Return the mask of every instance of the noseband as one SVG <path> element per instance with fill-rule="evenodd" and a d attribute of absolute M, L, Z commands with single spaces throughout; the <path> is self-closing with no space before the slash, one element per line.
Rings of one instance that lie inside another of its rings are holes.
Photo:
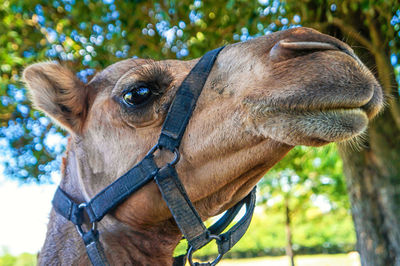
<path fill-rule="evenodd" d="M 88 256 L 92 264 L 96 266 L 109 265 L 102 246 L 99 240 L 99 232 L 96 224 L 108 213 L 124 201 L 132 194 L 151 181 L 155 181 L 175 221 L 188 243 L 188 249 L 186 254 L 174 258 L 174 265 L 185 265 L 187 256 L 191 265 L 216 265 L 225 253 L 229 251 L 240 239 L 246 231 L 250 223 L 255 207 L 255 189 L 248 195 L 228 211 L 215 223 L 211 227 L 206 228 L 188 196 L 183 185 L 180 180 L 174 166 L 179 162 L 179 147 L 187 125 L 194 109 L 198 98 L 219 53 L 224 47 L 220 47 L 205 54 L 194 67 L 179 87 L 165 119 L 158 142 L 143 159 L 126 173 L 96 195 L 88 202 L 78 204 L 64 191 L 59 186 L 52 201 L 55 211 L 74 224 L 85 245 Z M 193 263 L 192 258 L 193 252 L 201 248 L 215 238 L 218 248 L 219 255 L 213 262 L 201 263 Z M 154 153 L 160 149 L 167 149 L 175 154 L 173 161 L 161 167 L 157 166 L 154 160 Z M 233 220 L 243 205 L 246 205 L 246 212 L 240 220 L 226 232 L 221 234 Z M 89 218 L 91 226 L 86 232 L 83 227 L 85 212 Z"/>

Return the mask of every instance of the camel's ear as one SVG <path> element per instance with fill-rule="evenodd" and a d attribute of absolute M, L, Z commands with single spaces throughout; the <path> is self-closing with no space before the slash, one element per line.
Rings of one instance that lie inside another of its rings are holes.
<path fill-rule="evenodd" d="M 30 93 L 32 102 L 34 103 L 35 107 L 44 112 L 49 116 L 57 123 L 72 133 L 76 133 L 81 131 L 86 117 L 88 105 L 88 100 L 89 96 L 88 89 L 71 71 L 55 63 L 45 62 L 47 63 L 37 63 L 26 68 L 23 74 L 23 78 L 26 83 Z"/>

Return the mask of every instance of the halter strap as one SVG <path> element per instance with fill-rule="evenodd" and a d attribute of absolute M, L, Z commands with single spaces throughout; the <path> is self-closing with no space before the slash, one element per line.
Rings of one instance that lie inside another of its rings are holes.
<path fill-rule="evenodd" d="M 207 52 L 193 68 L 184 80 L 178 90 L 164 122 L 161 132 L 158 143 L 162 147 L 164 147 L 172 151 L 179 147 L 182 138 L 188 123 L 196 104 L 197 100 L 200 95 L 204 85 L 219 53 L 224 47 L 219 47 L 217 49 Z"/>
<path fill-rule="evenodd" d="M 190 200 L 179 178 L 174 166 L 179 161 L 179 153 L 178 149 L 190 118 L 196 105 L 197 100 L 219 53 L 224 47 L 220 47 L 205 54 L 194 67 L 181 84 L 171 105 L 163 125 L 158 142 L 141 161 L 126 173 L 93 197 L 88 203 L 76 204 L 67 193 L 58 187 L 52 202 L 54 208 L 60 215 L 74 223 L 85 244 L 88 255 L 93 265 L 108 265 L 104 251 L 99 240 L 99 233 L 96 225 L 105 215 L 146 184 L 154 179 L 159 187 L 160 191 L 178 226 L 189 244 L 189 261 L 192 265 L 191 257 L 193 252 L 208 243 L 213 239 L 217 239 L 218 249 L 220 254 L 214 262 L 204 265 L 215 265 L 220 259 L 243 235 L 249 226 L 255 205 L 255 189 L 244 199 L 232 208 L 215 224 L 208 229 L 204 225 L 199 215 Z M 153 155 L 156 150 L 164 148 L 174 152 L 176 156 L 173 162 L 167 164 L 160 169 L 155 163 Z M 246 205 L 246 213 L 240 221 L 224 234 L 219 235 L 231 222 L 245 203 Z M 92 227 L 89 231 L 85 232 L 82 228 L 85 211 L 89 217 Z"/>

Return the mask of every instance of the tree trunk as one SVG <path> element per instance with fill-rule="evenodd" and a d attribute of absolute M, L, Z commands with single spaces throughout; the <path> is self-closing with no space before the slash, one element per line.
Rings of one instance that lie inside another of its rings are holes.
<path fill-rule="evenodd" d="M 286 251 L 286 255 L 290 258 L 291 266 L 295 266 L 294 259 L 294 255 L 292 241 L 291 219 L 290 214 L 291 216 L 289 205 L 289 196 L 286 196 L 285 199 L 285 220 L 286 234 L 287 242 Z"/>
<path fill-rule="evenodd" d="M 366 15 L 360 10 L 355 10 L 353 14 L 348 14 L 339 19 L 343 25 L 337 23 L 330 27 L 325 28 L 325 32 L 340 39 L 347 40 L 353 47 L 356 53 L 370 69 L 373 69 L 386 94 L 388 104 L 383 113 L 373 120 L 368 129 L 368 135 L 359 150 L 345 144 L 339 146 L 339 152 L 342 159 L 356 232 L 357 238 L 357 248 L 360 254 L 362 266 L 400 266 L 400 124 L 400 103 L 397 83 L 394 74 L 394 69 L 390 62 L 390 51 L 387 38 L 384 36 L 377 18 Z"/>
<path fill-rule="evenodd" d="M 339 150 L 343 163 L 356 231 L 362 266 L 380 266 L 393 265 L 400 266 L 400 130 L 398 122 L 400 118 L 398 113 L 399 101 L 398 86 L 395 79 L 393 68 L 390 63 L 390 53 L 389 48 L 384 46 L 381 41 L 384 37 L 371 34 L 371 44 L 378 49 L 373 53 L 356 49 L 357 54 L 361 54 L 363 59 L 370 63 L 369 68 L 376 67 L 376 74 L 388 98 L 388 105 L 383 112 L 369 126 L 367 139 L 364 143 L 368 146 L 357 151 L 347 146 L 339 146 Z M 371 20 L 369 24 L 371 33 L 376 26 Z"/>
<path fill-rule="evenodd" d="M 347 180 L 347 185 L 352 208 L 353 218 L 355 225 L 358 243 L 358 250 L 361 256 L 361 262 L 363 266 L 380 266 L 393 265 L 400 266 L 400 152 L 400 131 L 394 126 L 394 122 L 391 116 L 390 110 L 387 110 L 370 125 L 369 134 L 369 146 L 360 151 L 356 151 L 348 146 L 339 146 L 339 151 L 343 161 L 344 170 Z"/>

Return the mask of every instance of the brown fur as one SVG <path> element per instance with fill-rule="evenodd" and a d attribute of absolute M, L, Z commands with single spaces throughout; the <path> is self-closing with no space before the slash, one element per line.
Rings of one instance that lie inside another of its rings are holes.
<path fill-rule="evenodd" d="M 225 47 L 218 57 L 205 85 L 182 141 L 181 160 L 177 166 L 179 176 L 202 218 L 206 219 L 222 212 L 233 205 L 247 194 L 264 174 L 295 145 L 319 146 L 334 141 L 346 141 L 362 133 L 366 128 L 368 121 L 377 114 L 383 104 L 380 85 L 347 45 L 331 37 L 306 28 L 297 28 Z M 168 108 L 179 85 L 197 61 L 166 60 L 158 62 L 140 59 L 129 59 L 112 65 L 96 75 L 88 85 L 80 84 L 72 73 L 58 65 L 48 63 L 36 64 L 27 68 L 24 74 L 35 105 L 71 132 L 71 142 L 60 186 L 79 202 L 89 199 L 136 164 L 156 142 Z M 155 184 L 149 183 L 101 221 L 99 228 L 108 259 L 115 265 L 133 264 L 138 265 L 170 265 L 173 251 L 181 236 Z M 39 265 L 66 264 L 89 264 L 82 243 L 71 224 L 52 210 L 46 241 L 40 255 Z M 123 91 L 141 81 L 151 86 L 155 95 L 150 102 L 139 108 L 128 108 L 121 103 Z M 160 152 L 156 158 L 159 165 L 169 161 L 171 156 L 168 152 Z"/>

